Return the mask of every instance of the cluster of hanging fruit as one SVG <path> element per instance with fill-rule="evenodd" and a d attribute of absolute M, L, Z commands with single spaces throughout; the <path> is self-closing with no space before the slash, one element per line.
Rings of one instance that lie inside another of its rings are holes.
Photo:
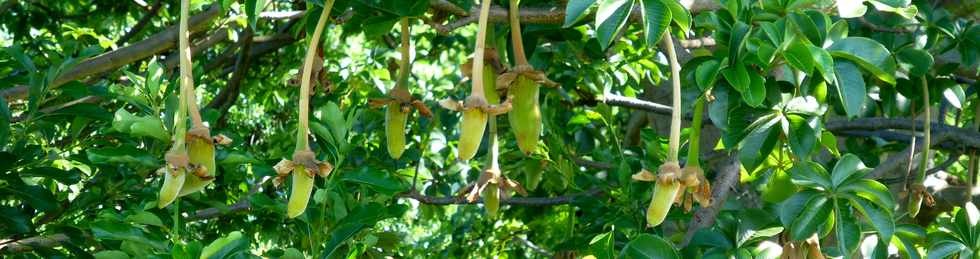
<path fill-rule="evenodd" d="M 179 37 L 179 59 L 180 81 L 178 110 L 176 115 L 173 139 L 173 145 L 166 155 L 166 165 L 157 171 L 164 174 L 164 182 L 161 188 L 158 203 L 158 207 L 162 208 L 167 206 L 179 197 L 194 193 L 202 190 L 214 180 L 217 170 L 215 159 L 215 144 L 230 145 L 230 139 L 221 135 L 212 137 L 209 129 L 203 122 L 196 102 L 192 72 L 191 52 L 188 37 L 188 13 L 189 5 L 188 0 L 182 0 L 180 8 Z M 189 114 L 192 124 L 189 131 L 186 124 Z"/>

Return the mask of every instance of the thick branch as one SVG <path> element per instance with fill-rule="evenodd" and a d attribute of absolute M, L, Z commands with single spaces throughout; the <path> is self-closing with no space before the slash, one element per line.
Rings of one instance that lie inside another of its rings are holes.
<path fill-rule="evenodd" d="M 177 25 L 172 25 L 165 30 L 137 43 L 104 53 L 98 56 L 86 59 L 75 65 L 67 71 L 59 75 L 48 87 L 53 89 L 72 81 L 109 71 L 175 47 L 177 40 L 178 32 Z M 209 9 L 190 18 L 189 27 L 189 32 L 196 32 L 204 30 L 210 22 L 221 14 L 220 5 L 212 5 Z M 1 90 L 0 95 L 8 99 L 24 99 L 27 95 L 28 89 L 25 85 Z"/>
<path fill-rule="evenodd" d="M 685 247 L 692 239 L 699 229 L 710 227 L 714 225 L 715 219 L 737 183 L 739 182 L 740 170 L 740 163 L 737 155 L 730 154 L 720 165 L 717 171 L 718 173 L 715 179 L 713 191 L 711 196 L 712 206 L 705 208 L 701 208 L 696 212 L 691 220 L 683 241 L 679 247 Z"/>
<path fill-rule="evenodd" d="M 157 0 L 137 23 L 118 40 L 116 42 L 117 45 L 122 45 L 129 41 L 133 37 L 137 34 L 155 17 L 159 10 L 162 6 L 163 0 Z"/>

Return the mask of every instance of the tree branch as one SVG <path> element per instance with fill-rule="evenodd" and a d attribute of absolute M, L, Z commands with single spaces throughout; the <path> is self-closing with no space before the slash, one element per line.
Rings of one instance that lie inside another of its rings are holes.
<path fill-rule="evenodd" d="M 118 40 L 116 41 L 116 45 L 122 45 L 129 41 L 133 37 L 137 34 L 155 17 L 159 10 L 162 6 L 163 0 L 157 0 L 149 9 L 145 15 Z"/>
<path fill-rule="evenodd" d="M 55 89 L 69 82 L 116 69 L 120 67 L 175 47 L 178 32 L 177 25 L 172 25 L 165 30 L 137 43 L 111 51 L 106 52 L 100 55 L 86 59 L 73 66 L 67 71 L 60 74 L 47 88 Z M 210 22 L 221 14 L 220 5 L 213 5 L 207 10 L 189 18 L 189 32 L 196 32 L 204 30 Z M 9 99 L 22 99 L 26 97 L 28 92 L 27 86 L 18 86 L 0 90 L 0 96 Z"/>

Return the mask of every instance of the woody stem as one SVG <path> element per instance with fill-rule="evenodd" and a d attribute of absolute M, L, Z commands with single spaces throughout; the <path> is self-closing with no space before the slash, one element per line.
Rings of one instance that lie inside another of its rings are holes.
<path fill-rule="evenodd" d="M 479 18 L 477 39 L 476 40 L 476 47 L 473 55 L 474 59 L 472 68 L 473 72 L 473 81 L 471 91 L 471 96 L 485 97 L 484 93 L 483 78 L 484 55 L 485 49 L 486 34 L 490 5 L 490 0 L 483 0 L 481 4 L 481 9 Z"/>
<path fill-rule="evenodd" d="M 678 162 L 678 152 L 680 139 L 681 117 L 681 96 L 680 73 L 680 68 L 672 41 L 672 37 L 669 30 L 664 35 L 663 42 L 667 53 L 671 70 L 672 92 L 673 100 L 672 109 L 668 153 L 667 162 Z"/>
<path fill-rule="evenodd" d="M 511 34 L 516 66 L 528 66 L 529 63 L 525 55 L 521 31 L 521 27 L 519 19 L 519 0 L 510 0 L 509 11 L 509 15 L 511 30 Z"/>

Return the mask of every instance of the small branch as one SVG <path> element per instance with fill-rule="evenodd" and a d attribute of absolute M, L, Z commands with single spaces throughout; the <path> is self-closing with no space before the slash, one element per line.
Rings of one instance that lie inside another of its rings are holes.
<path fill-rule="evenodd" d="M 549 258 L 553 256 L 553 253 L 550 252 L 534 244 L 528 240 L 524 238 L 516 237 L 516 236 L 512 238 L 512 242 L 514 242 L 520 244 L 541 255 Z"/>
<path fill-rule="evenodd" d="M 158 0 L 148 9 L 146 14 L 118 40 L 116 41 L 116 45 L 122 45 L 129 41 L 133 37 L 137 34 L 155 17 L 162 5 L 163 1 L 162 0 Z"/>
<path fill-rule="evenodd" d="M 583 197 L 591 197 L 605 195 L 601 189 L 595 188 L 587 191 L 562 196 L 550 197 L 513 197 L 500 200 L 500 204 L 520 205 L 529 206 L 547 206 L 567 204 L 573 203 L 577 199 Z M 468 202 L 465 197 L 440 197 L 423 195 L 415 191 L 398 194 L 397 197 L 414 199 L 424 204 L 433 205 L 455 205 L 477 204 L 483 202 L 482 198 L 472 203 Z"/>
<path fill-rule="evenodd" d="M 446 0 L 430 0 L 430 6 L 431 8 L 447 12 L 455 15 L 464 16 L 469 16 L 468 12 L 462 8 Z"/>
<path fill-rule="evenodd" d="M 617 106 L 643 110 L 660 114 L 669 115 L 672 113 L 672 107 L 665 105 L 635 98 L 622 96 L 613 94 L 607 94 L 602 97 L 602 102 L 613 106 Z"/>
<path fill-rule="evenodd" d="M 711 198 L 713 206 L 705 208 L 700 208 L 694 215 L 688 226 L 687 232 L 680 247 L 686 247 L 700 229 L 712 227 L 718 214 L 734 188 L 739 181 L 740 175 L 740 163 L 737 155 L 733 154 L 729 154 L 718 169 Z"/>
<path fill-rule="evenodd" d="M 66 234 L 59 233 L 57 234 L 32 237 L 6 243 L 0 244 L 0 254 L 7 254 L 27 252 L 34 250 L 37 247 L 55 247 L 59 246 L 70 239 Z"/>

